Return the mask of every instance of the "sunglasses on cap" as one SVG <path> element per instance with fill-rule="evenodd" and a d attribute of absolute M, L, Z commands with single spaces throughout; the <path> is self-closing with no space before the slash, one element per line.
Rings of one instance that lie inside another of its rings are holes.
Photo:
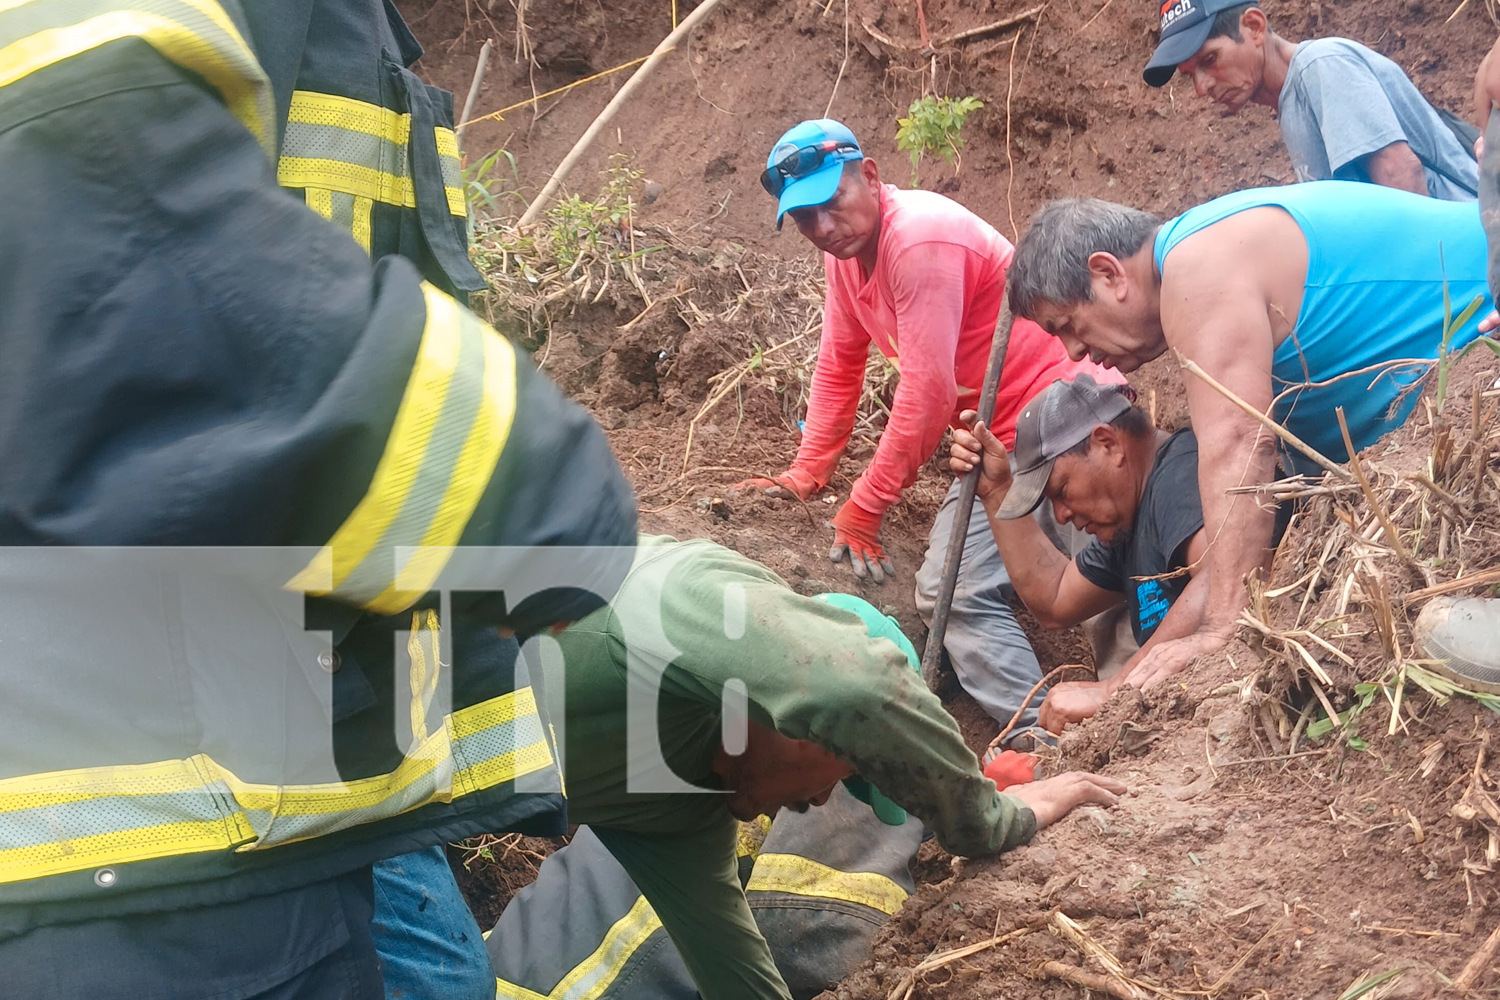
<path fill-rule="evenodd" d="M 789 181 L 800 179 L 813 173 L 823 166 L 830 154 L 849 152 L 860 153 L 859 146 L 834 140 L 826 140 L 814 145 L 792 150 L 763 172 L 760 178 L 763 188 L 774 197 L 779 197 Z"/>

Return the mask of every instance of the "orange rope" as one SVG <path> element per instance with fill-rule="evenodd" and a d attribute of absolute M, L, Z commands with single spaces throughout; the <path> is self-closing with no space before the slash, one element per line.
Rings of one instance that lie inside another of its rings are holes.
<path fill-rule="evenodd" d="M 504 120 L 505 114 L 534 104 L 543 99 L 567 92 L 572 89 L 623 70 L 639 65 L 649 59 L 650 55 L 638 58 L 617 66 L 501 109 L 460 123 L 456 128 L 462 128 L 477 122 L 489 120 Z"/>

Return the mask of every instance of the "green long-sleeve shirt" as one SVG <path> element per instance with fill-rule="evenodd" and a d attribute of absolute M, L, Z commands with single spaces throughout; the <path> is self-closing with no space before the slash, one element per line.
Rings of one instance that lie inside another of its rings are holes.
<path fill-rule="evenodd" d="M 890 798 L 924 821 L 947 850 L 960 855 L 987 855 L 1025 843 L 1035 831 L 1035 817 L 1019 798 L 998 794 L 961 738 L 956 725 L 892 640 L 872 637 L 858 615 L 795 593 L 769 569 L 714 543 L 642 536 L 632 569 L 611 605 L 575 624 L 557 638 L 563 656 L 542 656 L 547 698 L 554 720 L 564 720 L 565 776 L 570 820 L 590 825 L 635 881 L 676 943 L 705 1000 L 788 996 L 746 903 L 736 875 L 733 819 L 714 791 L 631 790 L 679 781 L 711 790 L 717 782 L 709 767 L 720 744 L 724 687 L 733 678 L 744 683 L 751 718 L 792 738 L 813 741 L 835 753 Z M 648 724 L 631 740 L 627 725 L 631 702 L 639 715 L 654 702 L 661 757 L 672 773 L 653 767 Z"/>

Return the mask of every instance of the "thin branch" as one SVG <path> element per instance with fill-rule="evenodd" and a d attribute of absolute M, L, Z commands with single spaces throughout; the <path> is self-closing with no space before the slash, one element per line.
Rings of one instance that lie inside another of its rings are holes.
<path fill-rule="evenodd" d="M 1182 355 L 1180 351 L 1175 351 L 1176 355 L 1183 370 L 1197 377 L 1294 448 L 1326 470 L 1345 480 L 1353 478 L 1348 470 L 1336 465 L 1269 416 L 1261 412 L 1208 374 L 1195 362 Z"/>

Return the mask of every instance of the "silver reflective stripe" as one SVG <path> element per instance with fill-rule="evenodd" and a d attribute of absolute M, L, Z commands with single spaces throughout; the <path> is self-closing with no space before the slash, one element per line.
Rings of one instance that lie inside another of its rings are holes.
<path fill-rule="evenodd" d="M 289 120 L 283 140 L 283 156 L 337 161 L 367 168 L 402 178 L 408 177 L 407 148 L 404 141 L 397 142 L 385 137 L 331 125 Z"/>
<path fill-rule="evenodd" d="M 355 196 L 336 191 L 331 193 L 331 221 L 342 228 L 352 232 L 354 223 L 354 208 Z"/>
<path fill-rule="evenodd" d="M 224 820 L 227 811 L 220 805 L 228 796 L 228 790 L 221 782 L 202 789 L 162 794 L 121 795 L 50 804 L 28 809 L 5 809 L 0 814 L 0 847 L 7 850 L 57 844 L 61 835 L 67 840 L 106 835 L 128 835 L 126 831 L 147 829 L 182 822 L 219 822 Z"/>
<path fill-rule="evenodd" d="M 468 441 L 469 432 L 484 401 L 483 379 L 463 376 L 484 371 L 483 332 L 477 320 L 465 309 L 458 313 L 459 334 L 458 357 L 454 370 L 458 374 L 449 384 L 413 482 L 399 510 L 366 558 L 359 563 L 337 590 L 363 603 L 380 594 L 393 581 L 395 546 L 410 545 L 423 538 L 443 502 L 459 458 Z"/>

